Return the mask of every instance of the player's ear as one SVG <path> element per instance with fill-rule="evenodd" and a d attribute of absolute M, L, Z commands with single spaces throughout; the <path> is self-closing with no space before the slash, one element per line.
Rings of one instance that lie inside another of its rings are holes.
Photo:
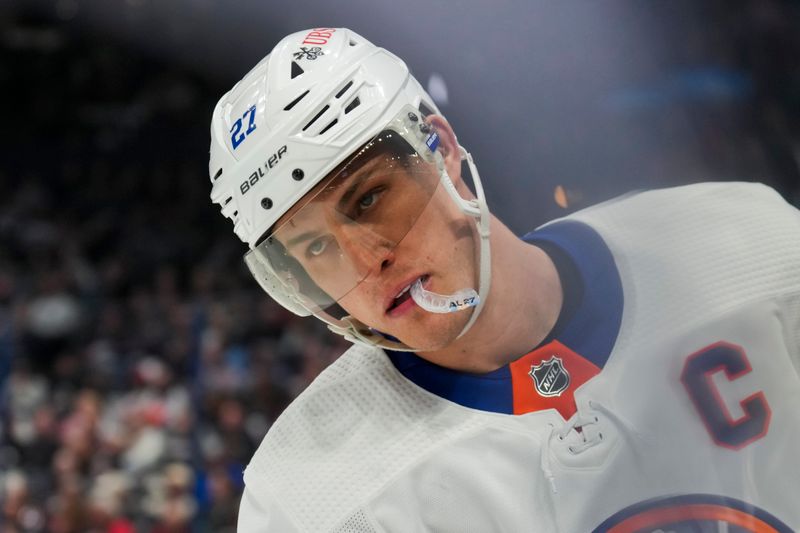
<path fill-rule="evenodd" d="M 426 117 L 425 121 L 433 127 L 438 134 L 440 139 L 438 150 L 444 158 L 445 167 L 454 185 L 460 190 L 463 181 L 461 175 L 461 157 L 458 142 L 454 132 L 450 125 L 442 116 L 434 114 Z"/>

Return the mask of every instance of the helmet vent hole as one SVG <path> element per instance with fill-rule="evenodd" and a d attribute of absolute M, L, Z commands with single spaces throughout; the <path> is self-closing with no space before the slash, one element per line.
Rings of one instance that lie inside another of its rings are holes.
<path fill-rule="evenodd" d="M 291 79 L 293 79 L 303 74 L 305 72 L 304 71 L 297 62 L 293 61 L 292 60 L 291 67 Z"/>
<path fill-rule="evenodd" d="M 330 106 L 329 105 L 325 105 L 306 125 L 302 128 L 302 131 L 305 131 L 315 122 L 328 110 Z"/>
<path fill-rule="evenodd" d="M 341 89 L 339 91 L 335 96 L 338 100 L 353 84 L 353 81 L 351 80 Z"/>
<path fill-rule="evenodd" d="M 335 119 L 331 122 L 321 130 L 319 134 L 321 135 L 323 134 L 336 124 L 338 121 L 338 119 Z"/>
<path fill-rule="evenodd" d="M 360 105 L 360 99 L 357 97 L 351 101 L 344 109 L 344 113 L 347 114 Z"/>
<path fill-rule="evenodd" d="M 287 111 L 291 110 L 294 106 L 302 100 L 309 92 L 309 90 L 307 90 L 299 96 L 294 100 L 284 107 L 284 110 Z"/>
<path fill-rule="evenodd" d="M 349 46 L 351 46 L 352 47 L 357 45 L 357 41 L 350 39 L 349 42 Z"/>
<path fill-rule="evenodd" d="M 214 176 L 212 181 L 216 181 L 222 174 L 223 173 L 223 169 L 221 167 L 216 173 Z"/>
<path fill-rule="evenodd" d="M 238 216 L 238 210 L 234 212 L 232 216 L 234 217 Z"/>
<path fill-rule="evenodd" d="M 419 110 L 423 117 L 426 117 L 432 114 L 433 114 L 433 110 L 428 107 L 422 100 L 419 104 Z"/>
<path fill-rule="evenodd" d="M 224 202 L 223 206 L 224 205 L 227 205 L 232 199 L 232 197 L 228 197 Z"/>

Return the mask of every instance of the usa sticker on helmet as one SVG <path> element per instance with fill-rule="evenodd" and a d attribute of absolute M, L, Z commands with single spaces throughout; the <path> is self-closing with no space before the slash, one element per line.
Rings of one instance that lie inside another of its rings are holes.
<path fill-rule="evenodd" d="M 431 152 L 435 152 L 440 140 L 438 135 L 436 132 L 432 132 L 426 141 L 426 144 L 431 151 Z"/>

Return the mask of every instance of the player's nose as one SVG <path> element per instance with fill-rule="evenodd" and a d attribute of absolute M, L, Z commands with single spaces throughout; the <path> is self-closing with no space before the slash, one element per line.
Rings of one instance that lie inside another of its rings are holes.
<path fill-rule="evenodd" d="M 340 246 L 355 268 L 362 279 L 379 274 L 390 266 L 394 261 L 394 253 L 395 243 L 364 226 L 354 224 L 341 227 Z"/>

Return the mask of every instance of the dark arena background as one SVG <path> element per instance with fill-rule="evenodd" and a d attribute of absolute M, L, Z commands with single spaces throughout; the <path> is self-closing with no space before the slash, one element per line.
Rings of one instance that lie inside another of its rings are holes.
<path fill-rule="evenodd" d="M 800 3 L 795 1 L 555 2 L 470 1 L 230 2 L 219 0 L 7 0 L 0 3 L 0 82 L 3 98 L 0 168 L 0 533 L 37 532 L 234 531 L 244 465 L 271 424 L 294 397 L 347 346 L 313 320 L 298 320 L 266 298 L 240 261 L 245 248 L 209 200 L 208 156 L 210 115 L 216 101 L 286 33 L 314 27 L 347 26 L 403 57 L 437 101 L 479 166 L 492 210 L 520 234 L 546 221 L 628 191 L 708 180 L 743 180 L 767 182 L 797 206 L 800 199 Z"/>

